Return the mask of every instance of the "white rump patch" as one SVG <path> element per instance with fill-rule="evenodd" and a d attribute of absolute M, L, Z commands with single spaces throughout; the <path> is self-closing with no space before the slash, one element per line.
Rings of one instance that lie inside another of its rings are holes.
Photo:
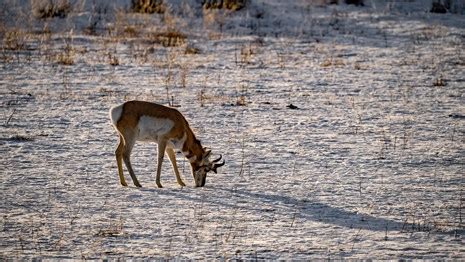
<path fill-rule="evenodd" d="M 110 118 L 112 122 L 112 123 L 115 127 L 117 124 L 117 123 L 121 117 L 123 110 L 123 105 L 119 105 L 119 106 L 112 107 L 109 112 L 110 114 Z"/>
<path fill-rule="evenodd" d="M 158 137 L 162 136 L 166 134 L 173 128 L 174 124 L 172 120 L 164 118 L 158 118 L 147 116 L 141 116 L 138 125 L 139 132 L 137 140 L 144 141 L 154 141 L 158 142 Z"/>

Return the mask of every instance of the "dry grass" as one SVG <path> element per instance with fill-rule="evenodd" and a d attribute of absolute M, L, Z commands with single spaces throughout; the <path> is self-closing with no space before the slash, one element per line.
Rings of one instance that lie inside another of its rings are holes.
<path fill-rule="evenodd" d="M 321 67 L 341 67 L 345 65 L 345 64 L 343 60 L 339 58 L 338 59 L 334 58 L 330 57 L 332 58 L 327 58 L 323 60 L 320 64 Z"/>
<path fill-rule="evenodd" d="M 164 32 L 158 32 L 150 33 L 149 32 L 148 37 L 151 42 L 163 45 L 165 47 L 175 47 L 183 45 L 186 41 L 187 37 L 186 35 L 178 31 L 174 30 L 169 30 Z"/>
<path fill-rule="evenodd" d="M 3 49 L 8 50 L 22 50 L 26 48 L 26 46 L 27 34 L 24 32 L 20 30 L 13 29 L 13 30 L 5 32 L 3 40 Z"/>
<path fill-rule="evenodd" d="M 164 0 L 132 0 L 131 3 L 131 9 L 133 12 L 140 13 L 146 13 L 150 14 L 155 13 L 161 14 L 165 13 L 166 9 L 166 7 L 163 1 Z"/>
<path fill-rule="evenodd" d="M 441 87 L 446 86 L 446 82 L 441 74 L 440 76 L 434 79 L 433 82 L 433 86 L 437 87 Z"/>
<path fill-rule="evenodd" d="M 61 18 L 65 18 L 72 10 L 72 6 L 68 0 L 32 0 L 31 4 L 34 16 L 41 19 L 52 18 L 57 17 Z"/>
<path fill-rule="evenodd" d="M 120 63 L 118 57 L 110 52 L 108 54 L 109 64 L 112 66 L 118 66 Z"/>
<path fill-rule="evenodd" d="M 63 52 L 58 53 L 56 56 L 56 61 L 58 64 L 65 65 L 72 65 L 76 62 L 74 60 L 75 54 L 75 50 L 73 46 L 68 42 L 65 46 L 63 50 Z"/>
<path fill-rule="evenodd" d="M 190 55 L 198 54 L 202 51 L 200 49 L 192 45 L 187 45 L 184 53 Z"/>
<path fill-rule="evenodd" d="M 248 1 L 246 0 L 203 0 L 202 3 L 203 8 L 208 9 L 225 9 L 233 11 L 239 10 L 246 7 Z"/>

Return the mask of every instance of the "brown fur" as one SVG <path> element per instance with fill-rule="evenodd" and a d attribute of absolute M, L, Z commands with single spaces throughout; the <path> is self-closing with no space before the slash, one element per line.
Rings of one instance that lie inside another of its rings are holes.
<path fill-rule="evenodd" d="M 117 127 L 120 131 L 128 128 L 133 129 L 136 127 L 139 121 L 140 117 L 145 116 L 160 118 L 170 118 L 175 124 L 168 136 L 171 138 L 181 139 L 185 133 L 187 137 L 182 151 L 188 152 L 192 155 L 195 155 L 199 160 L 204 152 L 204 151 L 200 143 L 196 138 L 188 123 L 182 114 L 176 109 L 154 103 L 143 101 L 129 101 L 124 104 L 122 117 L 117 121 Z"/>
<path fill-rule="evenodd" d="M 123 104 L 120 118 L 116 122 L 116 128 L 120 134 L 120 141 L 115 153 L 117 162 L 120 181 L 123 186 L 127 185 L 124 178 L 122 165 L 123 159 L 134 183 L 137 187 L 141 187 L 135 175 L 131 165 L 130 158 L 131 151 L 134 144 L 139 121 L 142 116 L 147 116 L 157 118 L 167 118 L 173 121 L 174 125 L 168 133 L 162 137 L 157 139 L 158 145 L 158 161 L 156 183 L 158 187 L 162 187 L 160 181 L 161 165 L 165 151 L 170 159 L 178 182 L 181 186 L 185 186 L 181 179 L 177 168 L 175 155 L 173 149 L 166 147 L 168 140 L 172 139 L 181 140 L 185 135 L 186 139 L 183 145 L 182 151 L 190 160 L 193 174 L 195 179 L 194 171 L 199 170 L 204 157 L 205 151 L 201 145 L 199 140 L 197 140 L 188 123 L 182 114 L 178 110 L 154 103 L 141 101 L 128 101 Z M 203 186 L 205 180 L 203 177 L 203 182 L 200 186 Z M 199 182 L 196 180 L 196 185 L 199 186 Z"/>

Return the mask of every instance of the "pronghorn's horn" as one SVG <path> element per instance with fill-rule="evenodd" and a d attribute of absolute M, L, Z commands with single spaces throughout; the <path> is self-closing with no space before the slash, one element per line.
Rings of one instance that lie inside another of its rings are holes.
<path fill-rule="evenodd" d="M 217 168 L 222 166 L 225 165 L 225 161 L 223 159 L 223 162 L 218 164 L 214 164 L 214 167 Z"/>
<path fill-rule="evenodd" d="M 223 159 L 223 162 L 218 164 L 214 164 L 212 168 L 210 169 L 215 173 L 217 173 L 217 168 L 222 166 L 225 165 L 225 161 Z"/>
<path fill-rule="evenodd" d="M 220 157 L 212 161 L 212 163 L 214 163 L 218 162 L 222 159 L 222 155 L 220 153 Z"/>

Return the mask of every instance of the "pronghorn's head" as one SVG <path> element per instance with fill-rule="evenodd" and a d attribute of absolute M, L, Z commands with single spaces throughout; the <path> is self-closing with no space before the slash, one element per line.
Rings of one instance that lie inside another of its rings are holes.
<path fill-rule="evenodd" d="M 217 168 L 222 166 L 225 164 L 224 159 L 222 163 L 217 163 L 222 159 L 222 155 L 218 158 L 212 161 L 208 160 L 211 154 L 211 150 L 206 150 L 208 151 L 203 150 L 202 156 L 193 166 L 193 173 L 196 187 L 202 187 L 205 185 L 207 173 L 211 171 L 212 171 L 217 174 Z"/>

